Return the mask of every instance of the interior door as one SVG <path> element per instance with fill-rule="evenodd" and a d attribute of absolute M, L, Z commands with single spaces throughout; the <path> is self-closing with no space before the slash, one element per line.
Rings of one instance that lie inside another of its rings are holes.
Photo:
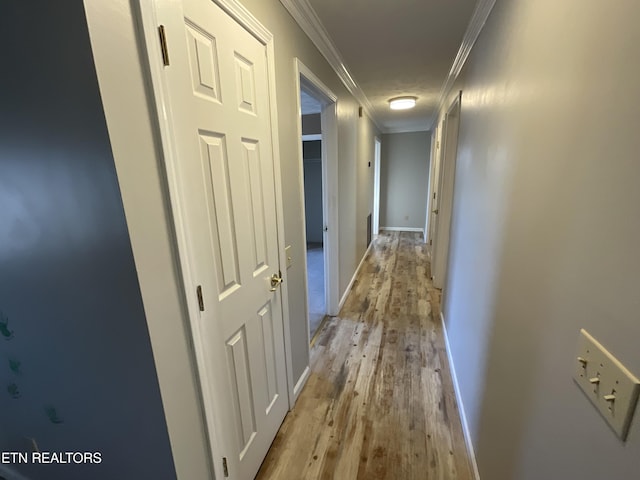
<path fill-rule="evenodd" d="M 445 117 L 442 139 L 443 148 L 440 156 L 441 160 L 440 168 L 439 199 L 437 204 L 438 214 L 434 243 L 433 268 L 433 281 L 436 288 L 444 288 L 446 281 L 452 214 L 458 135 L 460 111 L 460 96 L 458 96 Z"/>
<path fill-rule="evenodd" d="M 245 480 L 254 477 L 288 409 L 282 305 L 278 279 L 279 267 L 275 185 L 266 47 L 210 0 L 183 0 L 179 19 L 174 6 L 170 18 L 159 8 L 158 20 L 165 22 L 169 65 L 164 68 L 176 164 L 173 174 L 178 177 L 178 201 L 183 218 L 186 248 L 192 284 L 186 286 L 188 296 L 199 297 L 198 318 L 192 318 L 195 340 L 204 352 L 198 364 L 204 389 L 208 388 L 215 406 L 205 405 L 207 415 L 215 412 L 218 446 L 224 453 L 230 478 Z"/>

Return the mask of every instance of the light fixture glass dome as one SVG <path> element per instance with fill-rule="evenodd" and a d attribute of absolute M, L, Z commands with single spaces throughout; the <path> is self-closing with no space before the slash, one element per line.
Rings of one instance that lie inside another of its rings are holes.
<path fill-rule="evenodd" d="M 413 108 L 415 106 L 417 98 L 412 96 L 404 96 L 402 97 L 398 97 L 390 99 L 389 102 L 390 108 L 394 110 L 401 110 Z"/>

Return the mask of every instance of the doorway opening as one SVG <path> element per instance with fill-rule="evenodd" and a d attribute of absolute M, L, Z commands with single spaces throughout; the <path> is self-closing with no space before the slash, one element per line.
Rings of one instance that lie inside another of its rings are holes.
<path fill-rule="evenodd" d="M 300 150 L 300 157 L 302 172 L 301 186 L 304 204 L 305 244 L 305 264 L 307 300 L 307 315 L 308 339 L 310 344 L 326 317 L 336 315 L 338 306 L 338 290 L 337 279 L 338 271 L 337 256 L 338 237 L 337 224 L 337 143 L 336 96 L 307 68 L 300 62 L 296 60 L 296 79 L 298 83 Z"/>
<path fill-rule="evenodd" d="M 309 334 L 312 339 L 326 315 L 325 263 L 324 246 L 324 212 L 322 166 L 322 140 L 320 120 L 321 103 L 303 89 L 301 95 L 302 116 L 303 170 L 306 245 Z"/>

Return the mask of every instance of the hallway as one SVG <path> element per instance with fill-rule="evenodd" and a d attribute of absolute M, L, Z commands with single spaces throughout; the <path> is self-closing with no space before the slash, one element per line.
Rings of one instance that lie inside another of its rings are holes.
<path fill-rule="evenodd" d="M 258 474 L 257 479 L 392 479 L 467 480 L 472 478 L 449 370 L 439 318 L 439 293 L 427 279 L 430 266 L 426 254 L 426 247 L 418 233 L 390 232 L 376 238 L 339 317 L 332 318 L 325 324 L 311 352 L 311 375 L 294 408 L 287 416 Z"/>

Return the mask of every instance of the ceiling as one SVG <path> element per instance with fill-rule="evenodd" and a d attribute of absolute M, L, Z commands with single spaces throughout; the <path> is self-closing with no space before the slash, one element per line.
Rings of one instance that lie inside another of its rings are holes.
<path fill-rule="evenodd" d="M 441 91 L 460 47 L 476 5 L 476 0 L 348 0 L 296 0 L 307 4 L 313 9 L 343 60 L 345 66 L 372 106 L 372 116 L 384 132 L 418 131 L 429 129 L 439 104 Z M 418 96 L 416 108 L 406 111 L 393 111 L 389 109 L 388 99 L 403 95 Z"/>

